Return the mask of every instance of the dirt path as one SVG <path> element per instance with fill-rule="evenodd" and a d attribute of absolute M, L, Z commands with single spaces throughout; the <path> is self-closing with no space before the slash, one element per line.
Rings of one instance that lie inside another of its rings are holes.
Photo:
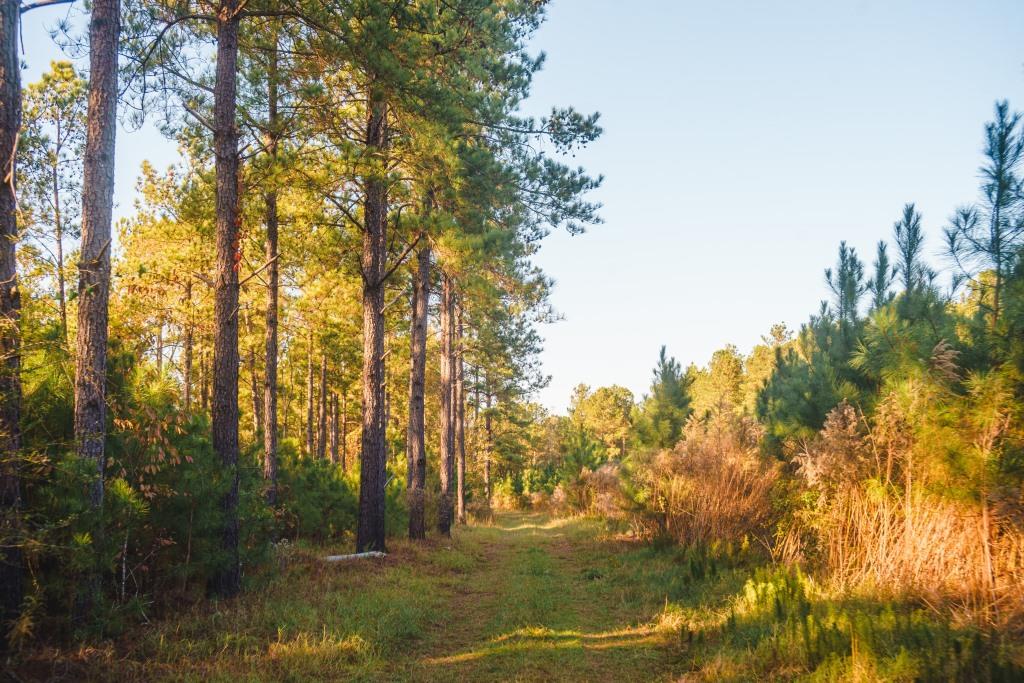
<path fill-rule="evenodd" d="M 424 639 L 409 662 L 399 663 L 390 673 L 413 680 L 450 681 L 513 680 L 619 681 L 663 679 L 681 664 L 671 633 L 661 626 L 651 597 L 631 595 L 630 586 L 617 580 L 615 542 L 601 540 L 596 523 L 580 520 L 553 520 L 538 514 L 506 514 L 498 517 L 493 526 L 464 529 L 457 535 L 452 548 L 472 555 L 474 563 L 451 582 L 450 620 Z"/>

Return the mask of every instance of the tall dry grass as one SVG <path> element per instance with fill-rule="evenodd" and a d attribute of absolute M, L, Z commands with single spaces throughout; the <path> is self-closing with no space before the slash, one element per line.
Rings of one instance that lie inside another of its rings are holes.
<path fill-rule="evenodd" d="M 778 465 L 759 455 L 759 442 L 763 432 L 754 420 L 722 411 L 705 421 L 691 420 L 686 428 L 683 439 L 673 450 L 660 452 L 643 469 L 646 513 L 635 517 L 635 524 L 642 535 L 667 537 L 686 545 L 755 542 L 770 546 L 774 518 L 771 491 L 779 476 Z"/>
<path fill-rule="evenodd" d="M 968 476 L 971 460 L 950 464 L 954 454 L 965 452 L 982 465 L 991 460 L 1008 422 L 970 419 L 974 412 L 937 415 L 933 404 L 928 415 L 919 410 L 928 397 L 926 393 L 907 403 L 906 394 L 889 396 L 869 420 L 845 402 L 832 411 L 818 437 L 797 457 L 799 473 L 812 501 L 793 516 L 778 544 L 780 556 L 790 561 L 809 560 L 833 586 L 844 591 L 915 597 L 932 606 L 951 610 L 966 620 L 1000 626 L 1024 626 L 1024 528 L 1021 524 L 1020 493 L 989 482 L 983 472 Z"/>
<path fill-rule="evenodd" d="M 1019 620 L 1024 606 L 1024 538 L 1019 527 L 986 513 L 982 506 L 948 501 L 918 493 L 911 496 L 850 486 L 837 493 L 814 524 L 813 535 L 825 575 L 839 589 L 912 595 L 936 606 L 943 604 L 969 617 L 999 624 Z"/>
<path fill-rule="evenodd" d="M 658 453 L 633 468 L 638 506 L 633 525 L 642 536 L 667 538 L 684 545 L 698 546 L 749 541 L 761 544 L 776 562 L 800 565 L 814 572 L 821 583 L 839 593 L 917 599 L 966 623 L 1024 629 L 1024 494 L 1019 483 L 995 475 L 1000 460 L 1017 442 L 1007 408 L 1014 400 L 982 382 L 968 383 L 968 394 L 950 395 L 941 384 L 921 380 L 893 389 L 868 417 L 846 402 L 834 408 L 817 437 L 801 446 L 788 468 L 760 454 L 761 429 L 754 420 L 726 412 L 687 425 L 683 440 L 672 450 Z"/>

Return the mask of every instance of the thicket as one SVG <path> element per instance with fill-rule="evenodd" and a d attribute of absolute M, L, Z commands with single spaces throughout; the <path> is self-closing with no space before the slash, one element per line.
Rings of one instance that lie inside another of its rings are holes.
<path fill-rule="evenodd" d="M 712 553 L 755 553 L 781 566 L 800 567 L 812 578 L 816 599 L 844 597 L 916 603 L 941 621 L 1016 634 L 1024 627 L 1024 186 L 1020 177 L 1024 136 L 1019 115 L 998 102 L 993 120 L 985 128 L 979 199 L 955 210 L 943 231 L 942 268 L 930 266 L 922 218 L 913 204 L 906 205 L 893 226 L 891 243 L 879 242 L 873 266 L 866 266 L 852 246 L 840 244 L 836 265 L 824 272 L 831 297 L 795 335 L 779 324 L 745 357 L 733 345 L 716 352 L 707 366 L 683 368 L 662 349 L 649 394 L 637 403 L 629 395 L 621 411 L 602 409 L 608 395 L 625 389 L 579 387 L 568 416 L 545 427 L 554 437 L 539 438 L 520 485 L 524 499 L 566 511 L 606 514 L 627 521 L 640 536 Z M 826 666 L 829 647 L 805 644 L 817 665 Z M 846 655 L 860 630 L 838 626 Z M 626 429 L 621 448 L 610 448 L 602 434 Z M 827 635 L 827 623 L 811 631 Z"/>

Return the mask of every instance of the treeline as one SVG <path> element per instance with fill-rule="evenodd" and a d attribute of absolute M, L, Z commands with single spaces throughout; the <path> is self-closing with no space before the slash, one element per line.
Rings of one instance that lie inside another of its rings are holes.
<path fill-rule="evenodd" d="M 39 636 L 100 634 L 205 594 L 230 598 L 283 541 L 353 539 L 356 551 L 385 550 L 387 534 L 447 534 L 476 507 L 487 514 L 494 465 L 516 449 L 530 392 L 546 380 L 539 372 L 537 323 L 550 319 L 547 278 L 529 260 L 546 234 L 557 227 L 575 233 L 599 219 L 586 194 L 601 182 L 562 159 L 600 134 L 596 116 L 561 107 L 538 119 L 519 112 L 543 58 L 528 54 L 527 42 L 544 17 L 544 3 L 531 0 L 463 0 L 436 2 L 261 0 L 93 0 L 86 35 L 76 35 L 74 20 L 60 30 L 70 50 L 89 55 L 88 81 L 72 62 L 56 62 L 40 81 L 21 89 L 19 14 L 61 2 L 2 1 L 0 37 L 3 52 L 0 157 L 11 162 L 0 195 L 0 342 L 4 360 L 0 386 L 0 511 L 2 518 L 0 589 L 5 643 L 19 645 Z M 143 168 L 134 213 L 114 226 L 112 205 L 116 117 L 138 124 L 148 119 L 178 142 L 182 161 L 169 169 Z"/>
<path fill-rule="evenodd" d="M 714 354 L 707 366 L 683 368 L 662 350 L 649 394 L 637 403 L 623 387 L 577 388 L 568 417 L 551 417 L 538 429 L 524 470 L 503 483 L 512 505 L 534 503 L 623 517 L 646 537 L 668 539 L 693 548 L 753 548 L 774 561 L 810 569 L 822 584 L 841 593 L 910 597 L 962 621 L 1015 632 L 1024 622 L 1024 220 L 1024 187 L 1021 176 L 1024 134 L 1021 116 L 1001 101 L 985 130 L 978 200 L 955 209 L 943 227 L 941 241 L 926 242 L 924 219 L 913 203 L 896 213 L 890 238 L 879 242 L 870 267 L 846 242 L 839 246 L 836 264 L 824 272 L 830 297 L 796 334 L 777 324 L 747 356 L 730 345 Z M 929 262 L 928 253 L 941 254 L 942 269 Z"/>

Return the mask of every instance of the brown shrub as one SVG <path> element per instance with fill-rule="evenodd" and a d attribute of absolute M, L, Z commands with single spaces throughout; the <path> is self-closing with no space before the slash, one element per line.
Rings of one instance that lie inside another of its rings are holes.
<path fill-rule="evenodd" d="M 1020 523 L 1020 495 L 950 471 L 936 452 L 969 453 L 983 461 L 991 458 L 1000 436 L 993 431 L 1006 427 L 1007 421 L 976 420 L 976 410 L 990 410 L 987 406 L 966 404 L 961 413 L 942 412 L 942 425 L 932 412 L 936 397 L 919 385 L 886 397 L 869 421 L 844 402 L 833 410 L 817 438 L 796 458 L 806 490 L 814 495 L 810 503 L 796 514 L 779 554 L 788 560 L 809 558 L 838 589 L 914 596 L 934 606 L 942 603 L 972 620 L 1001 624 L 1024 621 L 1024 528 Z"/>
<path fill-rule="evenodd" d="M 691 420 L 684 433 L 684 438 L 673 450 L 659 452 L 645 470 L 645 511 L 634 519 L 639 532 L 648 536 L 665 535 L 682 544 L 709 544 L 715 542 L 743 542 L 751 539 L 770 547 L 770 537 L 775 518 L 770 494 L 779 474 L 778 467 L 761 456 L 757 448 L 762 432 L 755 420 L 721 412 L 705 421 Z"/>

